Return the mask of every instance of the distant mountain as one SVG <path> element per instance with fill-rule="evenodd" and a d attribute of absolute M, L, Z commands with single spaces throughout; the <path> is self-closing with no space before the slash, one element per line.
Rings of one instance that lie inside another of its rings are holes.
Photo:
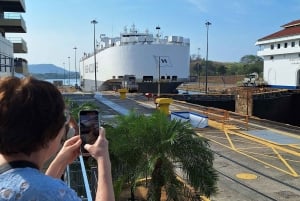
<path fill-rule="evenodd" d="M 63 74 L 64 72 L 64 69 L 61 67 L 55 66 L 57 65 L 49 64 L 30 64 L 32 65 L 28 65 L 28 69 L 30 74 L 43 74 L 50 73 Z M 66 70 L 65 72 L 69 72 L 66 68 Z"/>
<path fill-rule="evenodd" d="M 32 65 L 28 65 L 28 70 L 31 75 L 39 79 L 64 79 L 68 77 L 69 77 L 72 79 L 77 77 L 77 78 L 79 77 L 79 73 L 78 72 L 76 73 L 72 71 L 71 70 L 69 75 L 69 72 L 66 68 L 65 72 L 64 69 L 55 65 L 51 64 L 30 64 Z"/>

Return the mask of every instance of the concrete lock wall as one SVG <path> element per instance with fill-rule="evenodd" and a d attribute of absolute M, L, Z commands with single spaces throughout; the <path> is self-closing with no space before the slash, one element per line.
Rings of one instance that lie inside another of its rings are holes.
<path fill-rule="evenodd" d="M 246 115 L 252 116 L 253 108 L 253 92 L 250 88 L 246 88 L 244 89 L 238 90 L 236 95 L 235 106 L 235 112 Z"/>

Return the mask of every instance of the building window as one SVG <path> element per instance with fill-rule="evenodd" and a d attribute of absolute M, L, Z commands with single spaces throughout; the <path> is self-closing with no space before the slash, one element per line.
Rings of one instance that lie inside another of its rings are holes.
<path fill-rule="evenodd" d="M 291 42 L 291 46 L 294 47 L 295 47 L 295 42 L 293 42 L 295 41 Z"/>
<path fill-rule="evenodd" d="M 274 48 L 274 44 L 271 44 L 271 50 L 275 49 Z"/>
<path fill-rule="evenodd" d="M 288 44 L 289 43 L 284 43 L 284 48 L 287 48 Z"/>
<path fill-rule="evenodd" d="M 280 49 L 280 44 L 277 44 L 277 49 Z"/>

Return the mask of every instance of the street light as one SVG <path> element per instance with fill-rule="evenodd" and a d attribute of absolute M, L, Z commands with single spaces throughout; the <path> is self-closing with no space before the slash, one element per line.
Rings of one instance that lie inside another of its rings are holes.
<path fill-rule="evenodd" d="M 70 84 L 70 55 L 68 58 L 69 70 L 69 86 Z"/>
<path fill-rule="evenodd" d="M 199 62 L 197 62 L 198 78 L 198 82 L 199 92 L 201 91 L 200 88 L 200 48 L 198 48 L 198 51 L 197 60 L 199 60 Z"/>
<path fill-rule="evenodd" d="M 94 25 L 94 64 L 95 78 L 95 91 L 97 91 L 97 82 L 96 67 L 96 46 L 95 31 L 95 25 L 98 23 L 95 19 L 90 22 Z"/>
<path fill-rule="evenodd" d="M 77 73 L 76 60 L 76 52 L 77 48 L 76 45 L 73 49 L 75 50 L 75 81 L 76 85 L 75 83 L 75 87 L 76 89 L 78 85 L 77 84 Z"/>
<path fill-rule="evenodd" d="M 64 74 L 63 86 L 64 84 L 65 86 L 65 62 L 63 62 Z"/>
<path fill-rule="evenodd" d="M 207 42 L 206 57 L 206 61 L 205 76 L 206 77 L 205 84 L 205 92 L 207 95 L 208 91 L 207 83 L 208 69 L 208 35 L 209 25 L 211 25 L 211 24 L 208 20 L 205 24 L 207 29 Z"/>

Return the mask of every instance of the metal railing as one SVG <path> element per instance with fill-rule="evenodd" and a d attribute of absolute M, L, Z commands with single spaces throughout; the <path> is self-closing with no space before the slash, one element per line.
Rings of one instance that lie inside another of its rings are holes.
<path fill-rule="evenodd" d="M 78 160 L 75 161 L 67 167 L 65 174 L 64 179 L 68 186 L 75 190 L 81 199 L 85 201 L 91 201 L 95 199 L 96 192 L 97 186 L 97 167 L 86 168 L 86 160 L 80 155 Z"/>

